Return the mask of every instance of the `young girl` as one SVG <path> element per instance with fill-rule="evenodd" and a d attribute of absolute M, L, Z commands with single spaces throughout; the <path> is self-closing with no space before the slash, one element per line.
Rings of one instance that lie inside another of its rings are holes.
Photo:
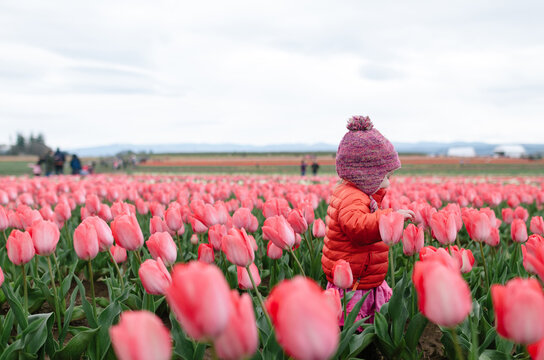
<path fill-rule="evenodd" d="M 379 220 L 382 215 L 392 211 L 391 209 L 381 210 L 380 205 L 389 184 L 389 178 L 393 171 L 400 168 L 400 160 L 392 144 L 376 130 L 368 117 L 354 116 L 348 122 L 348 130 L 339 145 L 336 157 L 336 171 L 342 180 L 332 193 L 327 211 L 327 225 L 322 258 L 322 266 L 328 281 L 327 288 L 335 287 L 333 283 L 333 266 L 337 260 L 343 259 L 350 263 L 354 281 L 351 290 L 356 291 L 352 299 L 347 306 L 348 313 L 362 297 L 365 293 L 370 292 L 362 306 L 357 320 L 370 315 L 369 321 L 373 321 L 374 312 L 379 310 L 383 304 L 389 301 L 392 291 L 385 280 L 388 268 L 388 257 L 389 247 L 381 240 L 379 230 Z M 403 215 L 405 219 L 412 218 L 415 214 L 410 210 L 396 210 Z M 342 296 L 344 290 L 337 288 Z M 340 321 L 340 327 L 344 322 L 343 317 Z"/>

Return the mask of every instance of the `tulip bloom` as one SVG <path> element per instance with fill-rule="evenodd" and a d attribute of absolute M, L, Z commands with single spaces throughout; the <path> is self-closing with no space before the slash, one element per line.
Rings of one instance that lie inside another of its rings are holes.
<path fill-rule="evenodd" d="M 511 224 L 514 218 L 514 211 L 510 208 L 506 208 L 502 209 L 502 220 L 507 224 Z"/>
<path fill-rule="evenodd" d="M 237 276 L 239 288 L 243 290 L 253 289 L 253 285 L 250 278 L 247 270 L 245 267 L 237 266 Z M 258 269 L 253 262 L 249 267 L 256 286 L 260 286 L 261 280 Z"/>
<path fill-rule="evenodd" d="M 294 231 L 286 219 L 282 216 L 271 216 L 265 220 L 262 228 L 263 234 L 263 238 L 270 240 L 278 247 L 285 250 L 292 248 L 295 243 L 295 233 Z"/>
<path fill-rule="evenodd" d="M 315 220 L 312 226 L 312 233 L 315 238 L 321 238 L 325 237 L 326 232 L 326 228 L 325 224 L 322 219 L 319 219 L 319 218 Z"/>
<path fill-rule="evenodd" d="M 174 267 L 172 274 L 172 282 L 165 295 L 169 305 L 185 332 L 193 339 L 200 340 L 218 337 L 226 329 L 233 308 L 230 302 L 230 289 L 221 271 L 215 266 L 196 261 L 184 264 L 179 264 Z"/>
<path fill-rule="evenodd" d="M 402 238 L 403 251 L 406 256 L 411 256 L 418 253 L 424 245 L 424 231 L 423 227 L 417 227 L 413 224 L 409 224 L 404 230 Z"/>
<path fill-rule="evenodd" d="M 227 235 L 227 229 L 225 225 L 217 224 L 209 228 L 208 235 L 208 239 L 209 243 L 213 246 L 214 250 L 221 250 L 222 248 L 222 240 L 225 235 Z"/>
<path fill-rule="evenodd" d="M 491 291 L 493 306 L 495 314 L 496 326 L 497 333 L 506 338 L 521 344 L 529 344 L 534 343 L 540 340 L 544 337 L 544 293 L 540 285 L 536 279 L 526 279 L 516 278 L 503 285 L 495 284 L 491 286 Z"/>
<path fill-rule="evenodd" d="M 1 267 L 0 268 L 0 287 L 1 287 L 5 279 L 4 276 L 4 274 Z"/>
<path fill-rule="evenodd" d="M 530 231 L 534 234 L 544 235 L 544 220 L 542 216 L 534 216 L 531 218 L 530 225 Z"/>
<path fill-rule="evenodd" d="M 281 258 L 283 254 L 283 250 L 275 245 L 272 241 L 270 241 L 267 246 L 267 256 L 272 259 L 276 260 Z"/>
<path fill-rule="evenodd" d="M 523 256 L 523 264 L 527 272 L 538 275 L 542 281 L 544 278 L 544 239 L 539 235 L 534 234 L 530 236 L 528 240 L 525 244 L 521 245 Z"/>
<path fill-rule="evenodd" d="M 3 206 L 0 206 L 0 231 L 2 231 L 8 228 L 9 226 L 10 225 L 8 216 Z"/>
<path fill-rule="evenodd" d="M 529 215 L 528 211 L 524 208 L 520 206 L 519 206 L 517 207 L 516 207 L 513 214 L 514 218 L 515 219 L 519 219 L 523 220 L 523 222 L 527 221 Z"/>
<path fill-rule="evenodd" d="M 401 213 L 395 212 L 391 212 L 387 214 L 382 214 L 379 218 L 379 228 L 381 240 L 389 246 L 391 246 L 399 242 L 401 237 L 402 237 L 404 224 L 404 218 Z"/>
<path fill-rule="evenodd" d="M 117 244 L 123 247 L 127 250 L 136 250 L 140 248 L 144 244 L 144 240 L 142 232 L 137 220 L 134 215 L 121 215 L 114 219 L 114 220 L 111 224 L 111 229 L 114 237 Z"/>
<path fill-rule="evenodd" d="M 333 282 L 336 287 L 343 289 L 347 289 L 351 287 L 353 283 L 353 276 L 350 264 L 346 260 L 341 259 L 336 261 L 333 267 Z"/>
<path fill-rule="evenodd" d="M 214 339 L 214 346 L 220 359 L 233 360 L 248 358 L 256 352 L 258 344 L 258 335 L 253 307 L 251 297 L 246 293 L 241 295 L 235 290 L 230 291 L 230 301 L 232 305 L 232 312 L 228 321 L 228 325 L 218 338 Z"/>
<path fill-rule="evenodd" d="M 483 212 L 477 210 L 473 210 L 466 213 L 464 219 L 468 234 L 471 239 L 477 242 L 486 242 L 491 235 L 491 230 L 492 228 L 490 220 L 487 214 Z"/>
<path fill-rule="evenodd" d="M 54 223 L 50 221 L 39 220 L 34 222 L 29 230 L 29 232 L 31 235 L 35 250 L 36 254 L 44 256 L 48 256 L 52 254 L 55 250 L 60 237 L 59 227 Z"/>
<path fill-rule="evenodd" d="M 417 292 L 419 309 L 429 320 L 438 325 L 446 327 L 454 327 L 463 321 L 471 311 L 472 305 L 471 293 L 467 283 L 463 279 L 459 271 L 437 260 L 431 259 L 430 260 L 422 261 L 416 263 L 413 271 L 413 282 Z"/>
<path fill-rule="evenodd" d="M 119 323 L 111 327 L 109 332 L 113 348 L 118 359 L 123 360 L 145 360 L 149 359 L 162 360 L 170 360 L 172 355 L 172 342 L 169 331 L 164 325 L 158 316 L 148 311 L 126 311 L 121 314 Z"/>
<path fill-rule="evenodd" d="M 199 245 L 198 250 L 198 261 L 201 261 L 209 264 L 213 264 L 215 261 L 213 246 L 210 244 L 205 244 L 203 243 Z"/>
<path fill-rule="evenodd" d="M 113 258 L 116 263 L 121 263 L 127 260 L 127 254 L 126 249 L 120 246 L 114 245 L 112 245 L 110 249 Z"/>
<path fill-rule="evenodd" d="M 156 232 L 150 236 L 150 238 L 145 242 L 151 255 L 156 261 L 159 258 L 161 258 L 165 265 L 169 266 L 175 263 L 177 256 L 177 248 L 175 243 L 171 235 L 167 232 Z"/>
<path fill-rule="evenodd" d="M 171 283 L 172 279 L 170 274 L 162 261 L 159 257 L 158 260 L 148 259 L 141 264 L 138 273 L 143 286 L 147 293 L 156 295 L 160 295 L 164 294 L 166 290 Z"/>
<path fill-rule="evenodd" d="M 337 315 L 338 322 L 342 319 L 343 313 L 341 299 L 338 289 L 334 288 L 328 288 L 330 289 L 326 289 L 323 293 L 326 297 L 328 302 L 332 309 Z"/>
<path fill-rule="evenodd" d="M 258 221 L 256 217 L 252 214 L 250 209 L 242 207 L 235 211 L 232 217 L 232 221 L 234 226 L 240 229 L 243 228 L 249 232 L 253 232 L 257 231 L 258 227 Z"/>
<path fill-rule="evenodd" d="M 456 259 L 459 265 L 459 268 L 462 273 L 467 273 L 471 271 L 475 262 L 475 259 L 473 255 L 471 250 L 462 248 L 460 250 L 457 246 L 453 246 L 449 248 L 451 256 Z"/>
<path fill-rule="evenodd" d="M 514 220 L 511 225 L 511 236 L 513 241 L 518 243 L 522 243 L 528 240 L 527 228 L 526 225 L 524 221 L 520 219 L 514 219 Z"/>
<path fill-rule="evenodd" d="M 97 234 L 95 228 L 89 223 L 83 222 L 77 226 L 74 232 L 73 241 L 74 250 L 79 258 L 85 260 L 91 260 L 95 258 L 98 253 L 99 249 L 99 243 Z"/>
<path fill-rule="evenodd" d="M 305 233 L 308 229 L 308 225 L 305 218 L 304 217 L 302 210 L 298 209 L 293 209 L 289 214 L 287 218 L 288 221 L 291 226 L 296 233 L 301 234 Z"/>
<path fill-rule="evenodd" d="M 164 215 L 167 226 L 173 231 L 178 231 L 183 225 L 181 210 L 181 206 L 178 202 L 174 202 L 169 205 L 169 206 Z"/>
<path fill-rule="evenodd" d="M 107 222 L 110 222 L 113 218 L 112 212 L 110 207 L 106 204 L 101 204 L 100 207 L 100 209 L 98 213 L 98 216 L 102 219 Z"/>
<path fill-rule="evenodd" d="M 95 216 L 92 216 L 87 218 L 83 221 L 93 226 L 97 234 L 98 239 L 99 243 L 99 251 L 105 251 L 113 245 L 114 239 L 111 229 L 105 221 L 99 217 Z"/>
<path fill-rule="evenodd" d="M 535 343 L 531 344 L 527 346 L 527 349 L 532 359 L 537 360 L 543 360 L 544 358 L 544 336 L 541 340 Z"/>
<path fill-rule="evenodd" d="M 33 242 L 31 237 L 28 232 L 22 232 L 18 230 L 13 230 L 8 237 L 6 245 L 8 257 L 14 265 L 20 265 L 28 263 L 35 255 L 35 250 Z"/>
<path fill-rule="evenodd" d="M 454 214 L 440 211 L 432 215 L 430 226 L 432 230 L 433 235 L 441 244 L 446 245 L 453 243 L 455 241 L 457 234 L 457 229 L 456 222 Z"/>
<path fill-rule="evenodd" d="M 171 230 L 163 219 L 157 216 L 153 216 L 150 220 L 150 225 L 149 230 L 150 228 L 150 234 L 153 234 L 157 232 L 170 232 Z"/>
<path fill-rule="evenodd" d="M 222 245 L 222 249 L 229 261 L 238 266 L 246 267 L 253 262 L 255 258 L 253 247 L 251 240 L 244 229 L 236 229 L 234 228 L 229 230 L 227 235 L 223 237 Z"/>
<path fill-rule="evenodd" d="M 265 303 L 266 310 L 269 314 L 275 329 L 276 338 L 278 342 L 288 355 L 300 360 L 312 360 L 329 359 L 336 351 L 339 341 L 339 329 L 336 311 L 332 308 L 322 290 L 313 280 L 301 276 L 297 276 L 290 280 L 284 280 L 272 289 Z"/>

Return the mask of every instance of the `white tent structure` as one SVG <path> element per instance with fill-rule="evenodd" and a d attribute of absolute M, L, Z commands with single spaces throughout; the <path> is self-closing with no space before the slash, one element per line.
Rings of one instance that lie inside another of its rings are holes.
<path fill-rule="evenodd" d="M 472 147 L 452 147 L 448 149 L 447 154 L 448 157 L 475 157 L 476 155 L 475 149 Z"/>
<path fill-rule="evenodd" d="M 524 147 L 521 145 L 500 145 L 496 147 L 495 147 L 493 151 L 494 155 L 496 156 L 503 157 L 516 158 L 520 158 L 525 155 L 526 155 L 526 151 Z"/>

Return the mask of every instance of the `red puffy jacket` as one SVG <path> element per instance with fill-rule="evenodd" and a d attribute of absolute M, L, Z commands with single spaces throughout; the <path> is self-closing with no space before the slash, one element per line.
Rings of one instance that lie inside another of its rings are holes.
<path fill-rule="evenodd" d="M 327 211 L 326 222 L 327 227 L 324 242 L 322 261 L 322 266 L 328 281 L 333 283 L 333 275 L 332 271 L 335 261 L 343 259 L 350 263 L 354 279 L 354 286 L 358 280 L 357 290 L 376 288 L 384 281 L 388 268 L 388 257 L 389 247 L 381 240 L 379 230 L 379 219 L 382 214 L 392 211 L 391 209 L 381 210 L 370 213 L 370 197 L 350 183 L 344 181 L 337 186 L 332 193 Z M 386 192 L 385 189 L 381 189 L 372 196 L 379 206 Z"/>

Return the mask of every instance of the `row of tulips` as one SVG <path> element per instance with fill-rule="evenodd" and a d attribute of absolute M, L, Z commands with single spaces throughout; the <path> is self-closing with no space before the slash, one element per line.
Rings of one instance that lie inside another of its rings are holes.
<path fill-rule="evenodd" d="M 544 230 L 541 207 L 544 199 L 543 179 L 506 178 L 478 179 L 428 178 L 400 178 L 392 187 L 383 204 L 394 209 L 411 208 L 417 216 L 407 224 L 393 213 L 380 219 L 380 234 L 391 250 L 389 280 L 395 295 L 373 319 L 361 319 L 356 316 L 365 298 L 353 297 L 349 264 L 341 261 L 335 266 L 334 284 L 343 290 L 327 289 L 320 262 L 327 199 L 338 180 L 329 176 L 310 182 L 294 177 L 239 177 L 96 176 L 87 178 L 63 177 L 42 179 L 0 178 L 0 228 L 6 240 L 5 250 L 0 250 L 2 292 L 0 300 L 7 303 L 0 326 L 0 358 L 49 358 L 134 359 L 202 358 L 206 353 L 223 359 L 292 357 L 298 359 L 353 358 L 373 342 L 387 358 L 421 358 L 417 345 L 428 320 L 442 327 L 444 348 L 450 358 L 508 358 L 529 351 L 534 359 L 544 358 L 544 297 L 540 283 L 528 274 L 544 275 Z"/>

